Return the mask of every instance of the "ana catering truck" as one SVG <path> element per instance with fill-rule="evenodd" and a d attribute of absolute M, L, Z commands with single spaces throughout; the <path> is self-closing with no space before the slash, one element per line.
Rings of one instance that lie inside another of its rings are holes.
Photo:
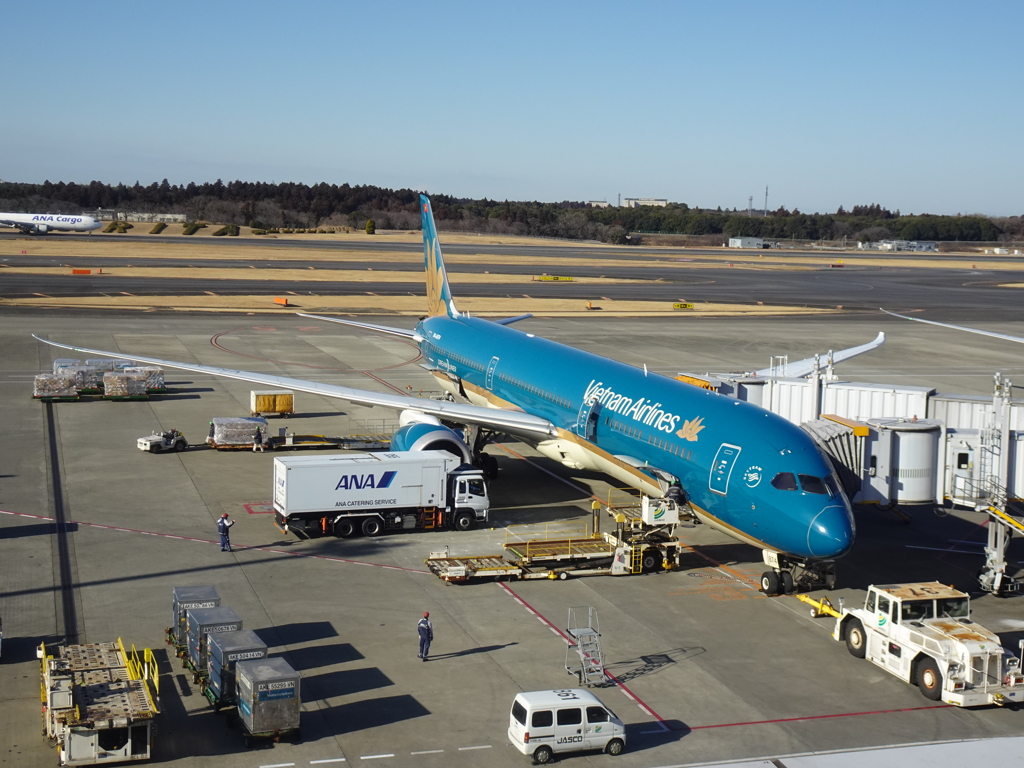
<path fill-rule="evenodd" d="M 276 457 L 274 461 L 274 506 L 276 523 L 282 530 L 307 535 L 332 534 L 347 538 L 361 533 L 372 537 L 391 530 L 446 528 L 467 530 L 488 519 L 489 501 L 482 471 L 445 451 L 412 451 L 363 454 Z"/>

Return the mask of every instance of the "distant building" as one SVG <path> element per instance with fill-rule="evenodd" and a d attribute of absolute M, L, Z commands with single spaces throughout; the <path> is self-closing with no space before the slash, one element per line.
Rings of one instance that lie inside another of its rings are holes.
<path fill-rule="evenodd" d="M 762 238 L 750 237 L 731 237 L 728 242 L 728 247 L 733 248 L 761 249 L 764 248 L 764 242 Z"/>
<path fill-rule="evenodd" d="M 933 252 L 937 252 L 937 246 L 935 242 L 931 241 L 884 240 L 877 242 L 858 242 L 858 250 L 904 251 Z"/>
<path fill-rule="evenodd" d="M 670 202 L 666 199 L 642 198 L 625 198 L 622 202 L 622 207 L 633 208 L 644 206 L 649 206 L 666 207 Z"/>
<path fill-rule="evenodd" d="M 593 208 L 606 208 L 610 207 L 610 203 L 606 201 L 587 201 L 586 205 Z"/>

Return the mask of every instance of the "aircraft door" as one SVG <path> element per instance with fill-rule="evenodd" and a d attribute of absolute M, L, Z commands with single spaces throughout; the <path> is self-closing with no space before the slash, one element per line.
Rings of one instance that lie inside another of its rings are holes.
<path fill-rule="evenodd" d="M 576 434 L 591 442 L 595 441 L 597 434 L 597 426 L 601 409 L 601 403 L 597 400 L 592 398 L 588 401 L 583 403 L 578 414 L 575 430 Z"/>
<path fill-rule="evenodd" d="M 485 382 L 486 390 L 493 390 L 493 382 L 495 370 L 500 359 L 500 358 L 496 356 L 491 358 L 487 368 Z"/>
<path fill-rule="evenodd" d="M 975 446 L 962 439 L 950 440 L 947 444 L 947 465 L 949 469 L 948 493 L 953 503 L 957 505 L 975 507 L 977 492 L 977 484 L 974 477 L 975 469 Z"/>
<path fill-rule="evenodd" d="M 738 446 L 722 443 L 713 462 L 709 479 L 709 487 L 712 492 L 722 495 L 726 495 L 732 471 L 736 460 L 742 449 Z"/>

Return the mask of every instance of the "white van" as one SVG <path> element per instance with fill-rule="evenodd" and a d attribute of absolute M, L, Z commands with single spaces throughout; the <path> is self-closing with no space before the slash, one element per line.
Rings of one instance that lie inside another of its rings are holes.
<path fill-rule="evenodd" d="M 508 738 L 523 754 L 532 755 L 536 764 L 547 764 L 555 753 L 593 749 L 602 750 L 611 755 L 621 754 L 625 746 L 626 737 L 624 723 L 591 692 L 579 689 L 562 689 L 519 693 L 515 698 L 511 709 Z"/>

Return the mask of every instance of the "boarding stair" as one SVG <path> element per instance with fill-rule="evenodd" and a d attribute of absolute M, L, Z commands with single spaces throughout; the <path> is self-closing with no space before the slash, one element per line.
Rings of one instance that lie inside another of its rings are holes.
<path fill-rule="evenodd" d="M 572 640 L 566 651 L 566 671 L 571 675 L 577 676 L 580 685 L 590 687 L 603 684 L 606 680 L 606 676 L 601 653 L 598 615 L 596 609 L 589 607 L 568 608 L 567 632 Z M 571 663 L 572 655 L 574 651 L 579 660 L 578 665 Z"/>

